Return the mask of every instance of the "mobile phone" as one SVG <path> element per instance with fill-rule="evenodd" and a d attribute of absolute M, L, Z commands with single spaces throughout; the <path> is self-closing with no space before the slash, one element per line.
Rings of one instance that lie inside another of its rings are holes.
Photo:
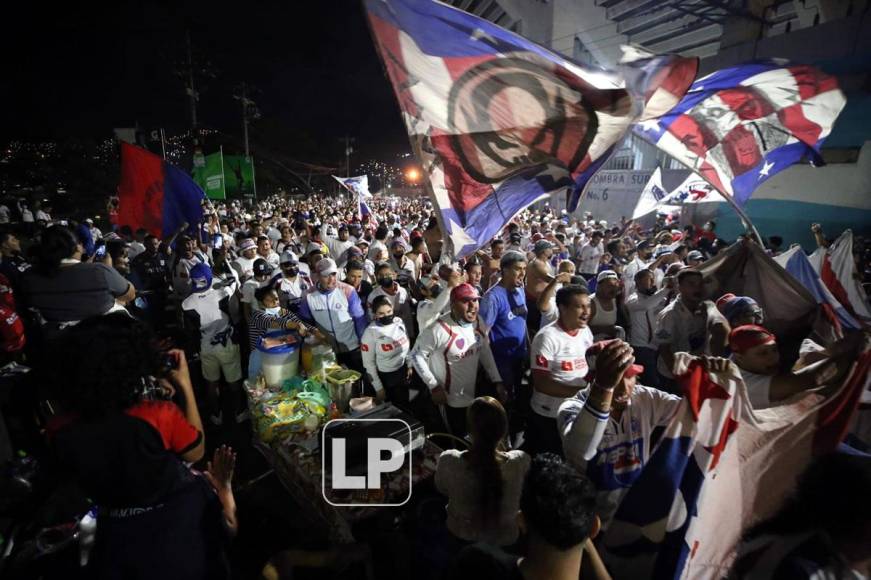
<path fill-rule="evenodd" d="M 224 243 L 223 236 L 222 234 L 214 234 L 212 238 L 212 244 L 213 248 L 218 249 L 222 248 Z"/>
<path fill-rule="evenodd" d="M 105 257 L 106 253 L 106 248 L 105 244 L 102 244 L 95 248 L 95 257 L 101 259 Z"/>

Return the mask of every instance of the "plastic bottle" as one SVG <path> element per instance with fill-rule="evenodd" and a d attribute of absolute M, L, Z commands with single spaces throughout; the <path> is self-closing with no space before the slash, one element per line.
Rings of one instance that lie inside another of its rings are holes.
<path fill-rule="evenodd" d="M 94 544 L 97 526 L 97 506 L 91 508 L 79 522 L 79 536 L 80 558 L 80 566 L 85 567 L 88 563 L 90 552 Z"/>

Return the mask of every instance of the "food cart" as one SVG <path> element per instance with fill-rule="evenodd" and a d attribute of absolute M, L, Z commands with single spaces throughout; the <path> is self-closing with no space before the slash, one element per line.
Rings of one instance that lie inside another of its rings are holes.
<path fill-rule="evenodd" d="M 340 544 L 354 543 L 353 524 L 392 509 L 383 505 L 401 503 L 403 498 L 410 496 L 409 489 L 433 477 L 441 447 L 422 438 L 408 444 L 403 468 L 385 476 L 381 489 L 353 491 L 336 499 L 333 491 L 330 502 L 324 497 L 321 442 L 322 429 L 331 419 L 356 418 L 362 414 L 351 409 L 352 394 L 361 382 L 361 374 L 334 364 L 329 356 L 320 356 L 320 362 L 303 353 L 303 368 L 287 357 L 288 345 L 297 339 L 290 333 L 265 337 L 265 343 L 279 350 L 285 359 L 283 370 L 276 369 L 276 365 L 265 360 L 264 366 L 269 366 L 270 381 L 263 374 L 245 384 L 254 430 L 254 447 L 263 455 L 298 506 L 309 519 L 324 526 L 331 540 Z M 383 417 L 400 413 L 389 402 L 376 407 L 371 401 L 353 399 L 357 407 L 369 407 L 366 417 Z M 372 505 L 338 505 L 334 504 L 376 504 Z"/>

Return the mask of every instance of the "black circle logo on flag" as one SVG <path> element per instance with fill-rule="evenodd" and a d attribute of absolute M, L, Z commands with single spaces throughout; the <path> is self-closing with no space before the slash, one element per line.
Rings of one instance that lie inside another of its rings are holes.
<path fill-rule="evenodd" d="M 513 58 L 504 58 L 484 62 L 466 71 L 452 86 L 448 102 L 449 143 L 463 168 L 472 178 L 481 183 L 494 183 L 502 181 L 526 168 L 555 162 L 572 172 L 580 166 L 599 128 L 596 108 L 587 95 L 600 90 L 585 85 L 574 75 L 568 72 L 562 75 L 528 60 Z"/>

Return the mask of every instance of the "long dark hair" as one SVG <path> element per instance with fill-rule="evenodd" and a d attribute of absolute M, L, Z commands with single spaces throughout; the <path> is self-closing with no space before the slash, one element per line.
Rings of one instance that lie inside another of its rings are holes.
<path fill-rule="evenodd" d="M 477 397 L 468 409 L 467 414 L 468 429 L 472 436 L 472 447 L 465 455 L 478 476 L 482 521 L 485 523 L 492 522 L 498 515 L 503 493 L 503 480 L 500 465 L 501 459 L 499 453 L 508 429 L 507 415 L 501 404 L 491 396 Z"/>
<path fill-rule="evenodd" d="M 58 271 L 62 260 L 72 257 L 75 253 L 79 240 L 71 230 L 61 225 L 53 225 L 41 233 L 41 241 L 36 251 L 39 269 L 46 275 L 50 275 Z"/>
<path fill-rule="evenodd" d="M 57 397 L 62 403 L 65 410 L 74 412 L 85 418 L 94 419 L 128 408 L 140 400 L 144 388 L 143 377 L 159 375 L 161 357 L 154 338 L 147 326 L 123 312 L 89 318 L 66 330 L 57 338 L 58 358 L 52 383 Z"/>

